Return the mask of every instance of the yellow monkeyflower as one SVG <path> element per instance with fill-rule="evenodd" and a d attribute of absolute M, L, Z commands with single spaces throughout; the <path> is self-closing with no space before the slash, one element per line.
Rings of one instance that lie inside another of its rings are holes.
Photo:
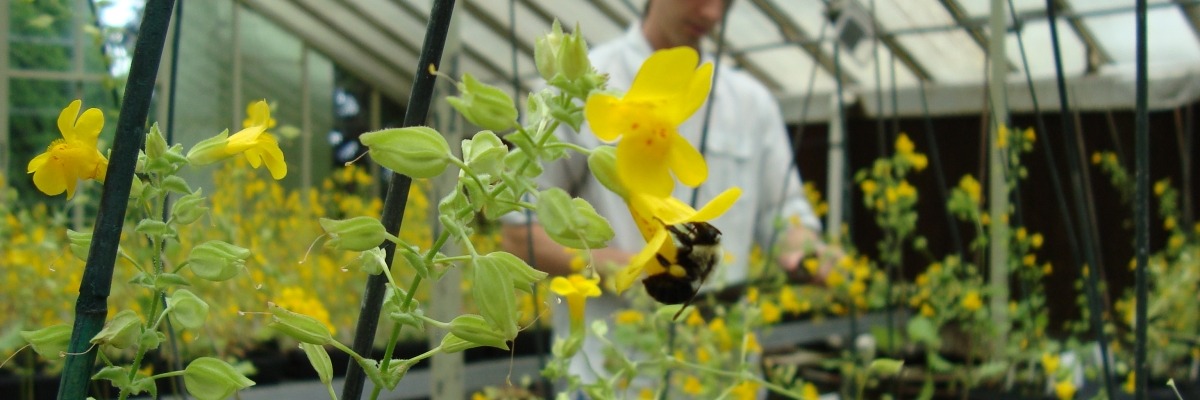
<path fill-rule="evenodd" d="M 228 155 L 243 154 L 254 169 L 265 163 L 274 180 L 282 179 L 287 173 L 287 166 L 284 160 L 283 154 L 274 136 L 265 131 L 275 125 L 275 120 L 270 117 L 270 108 L 265 100 L 259 100 L 249 105 L 247 109 L 247 118 L 243 123 L 244 129 L 230 136 L 225 150 Z"/>
<path fill-rule="evenodd" d="M 273 135 L 265 131 L 274 126 L 275 122 L 270 116 L 270 108 L 264 99 L 248 105 L 247 118 L 242 124 L 246 127 L 232 135 L 228 135 L 227 131 L 198 143 L 187 154 L 188 160 L 196 165 L 203 165 L 220 161 L 242 153 L 254 169 L 264 164 L 274 179 L 279 180 L 286 176 L 287 168 L 282 151 Z"/>
<path fill-rule="evenodd" d="M 797 296 L 792 288 L 784 286 L 781 290 L 779 296 L 779 302 L 782 309 L 790 314 L 795 315 L 804 311 L 803 306 L 798 300 Z"/>
<path fill-rule="evenodd" d="M 978 310 L 983 307 L 982 300 L 980 294 L 975 290 L 969 290 L 964 296 L 962 300 L 962 306 L 968 311 L 973 312 Z"/>
<path fill-rule="evenodd" d="M 909 154 L 913 153 L 915 147 L 913 142 L 910 139 L 905 133 L 900 133 L 897 137 L 894 145 L 897 153 L 904 154 Z"/>
<path fill-rule="evenodd" d="M 878 184 L 873 180 L 868 179 L 861 182 L 860 186 L 863 192 L 868 195 L 874 194 L 878 189 Z"/>
<path fill-rule="evenodd" d="M 997 147 L 1002 149 L 1007 147 L 1007 140 L 1009 135 L 1009 131 L 1006 125 L 1000 125 L 997 132 L 996 145 Z"/>
<path fill-rule="evenodd" d="M 553 292 L 565 298 L 567 302 L 572 330 L 582 329 L 584 318 L 585 302 L 587 297 L 600 297 L 601 291 L 598 286 L 599 278 L 592 279 L 586 278 L 579 274 L 573 274 L 567 277 L 556 277 L 551 281 L 550 288 Z"/>
<path fill-rule="evenodd" d="M 614 319 L 616 323 L 620 325 L 633 324 L 641 324 L 644 320 L 644 315 L 640 312 L 636 310 L 622 310 L 615 314 Z"/>
<path fill-rule="evenodd" d="M 928 159 L 926 155 L 919 153 L 913 153 L 906 155 L 906 159 L 913 165 L 914 170 L 919 171 L 917 172 L 924 170 L 928 165 Z"/>
<path fill-rule="evenodd" d="M 1060 357 L 1056 354 L 1052 354 L 1047 352 L 1041 355 L 1041 361 L 1047 375 L 1053 376 L 1057 370 L 1059 366 L 1060 362 Z"/>
<path fill-rule="evenodd" d="M 628 186 L 662 197 L 668 196 L 673 188 L 672 172 L 684 185 L 696 187 L 707 178 L 707 166 L 701 154 L 678 133 L 677 127 L 685 121 L 705 102 L 711 87 L 713 68 L 711 62 L 698 66 L 699 56 L 693 48 L 678 47 L 670 49 L 657 51 L 644 62 L 627 93 L 620 98 L 607 94 L 592 94 L 585 103 L 585 116 L 596 136 L 606 142 L 620 141 L 617 145 L 617 169 L 619 178 Z"/>
<path fill-rule="evenodd" d="M 819 400 L 820 396 L 819 392 L 815 385 L 810 382 L 804 384 L 801 391 L 801 400 Z"/>
<path fill-rule="evenodd" d="M 700 380 L 694 376 L 688 375 L 684 380 L 683 388 L 683 392 L 690 395 L 698 395 L 702 393 L 704 388 Z"/>
<path fill-rule="evenodd" d="M 975 178 L 970 175 L 965 175 L 960 181 L 959 186 L 971 199 L 974 203 L 978 204 L 981 203 L 982 195 L 982 191 L 980 183 Z"/>
<path fill-rule="evenodd" d="M 1076 389 L 1075 385 L 1069 379 L 1056 383 L 1054 386 L 1055 392 L 1058 399 L 1062 400 L 1066 400 L 1073 399 L 1075 395 Z"/>
<path fill-rule="evenodd" d="M 1023 132 L 1023 136 L 1025 141 L 1032 143 L 1036 141 L 1036 134 L 1032 127 L 1027 127 Z"/>
<path fill-rule="evenodd" d="M 1122 389 L 1127 393 L 1131 394 L 1135 393 L 1136 387 L 1136 372 L 1131 371 L 1131 372 L 1127 374 L 1127 378 L 1125 383 L 1123 384 Z"/>
<path fill-rule="evenodd" d="M 761 310 L 763 322 L 767 324 L 774 324 L 780 322 L 782 315 L 782 309 L 771 301 L 764 301 L 761 305 Z"/>
<path fill-rule="evenodd" d="M 730 398 L 742 400 L 752 400 L 758 398 L 759 384 L 755 381 L 747 380 L 740 383 L 729 391 Z"/>
<path fill-rule="evenodd" d="M 96 108 L 91 108 L 80 114 L 81 100 L 73 100 L 59 115 L 57 124 L 63 138 L 53 141 L 45 152 L 33 158 L 27 165 L 27 173 L 32 173 L 35 186 L 45 194 L 53 196 L 66 192 L 68 200 L 73 197 L 77 181 L 91 179 L 104 181 L 109 161 L 97 148 L 98 137 L 103 127 L 104 119 L 102 112 Z"/>
<path fill-rule="evenodd" d="M 630 193 L 627 202 L 632 216 L 647 243 L 646 247 L 633 257 L 627 266 L 617 273 L 615 287 L 618 293 L 623 292 L 645 272 L 650 275 L 668 272 L 654 257 L 657 253 L 669 260 L 674 260 L 676 251 L 674 241 L 668 239 L 669 233 L 666 227 L 687 222 L 706 222 L 722 215 L 730 208 L 740 195 L 740 188 L 734 187 L 726 190 L 697 211 L 680 200 L 670 197 L 660 197 L 635 191 Z"/>

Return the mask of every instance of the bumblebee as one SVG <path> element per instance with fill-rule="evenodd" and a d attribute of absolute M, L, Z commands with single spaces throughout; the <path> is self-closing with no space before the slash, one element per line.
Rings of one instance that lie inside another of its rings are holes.
<path fill-rule="evenodd" d="M 684 304 L 684 309 L 690 303 L 716 264 L 723 257 L 720 244 L 721 232 L 709 223 L 703 222 L 687 222 L 666 227 L 673 240 L 676 249 L 674 261 L 659 252 L 655 258 L 666 271 L 648 276 L 643 281 L 644 288 L 652 298 L 663 304 Z"/>

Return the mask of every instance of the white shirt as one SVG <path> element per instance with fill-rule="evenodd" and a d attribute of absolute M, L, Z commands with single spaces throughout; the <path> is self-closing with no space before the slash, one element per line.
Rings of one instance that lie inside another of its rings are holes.
<path fill-rule="evenodd" d="M 705 288 L 717 287 L 744 282 L 747 278 L 749 253 L 755 244 L 767 249 L 777 221 L 797 217 L 809 229 L 820 230 L 820 222 L 803 195 L 802 186 L 798 174 L 788 174 L 794 155 L 776 101 L 763 85 L 742 71 L 722 65 L 716 73 L 715 97 L 706 146 L 702 151 L 708 163 L 709 177 L 699 188 L 697 209 L 728 188 L 739 185 L 742 195 L 729 211 L 710 223 L 722 231 L 722 245 L 726 259 L 707 280 Z M 585 199 L 612 224 L 615 237 L 608 245 L 632 253 L 637 252 L 646 244 L 622 199 L 605 188 L 588 171 L 586 157 L 573 153 L 569 158 L 547 166 L 539 181 L 542 187 L 563 187 L 573 196 Z M 600 72 L 609 74 L 609 87 L 623 93 L 627 91 L 642 64 L 653 52 L 637 21 L 622 37 L 596 47 L 588 54 L 593 66 Z M 588 299 L 586 315 L 589 321 L 599 318 L 611 319 L 612 313 L 624 307 L 624 302 L 616 295 L 605 293 L 602 297 Z M 679 133 L 699 149 L 707 104 L 679 127 Z M 602 144 L 585 124 L 579 134 L 568 128 L 556 132 L 563 139 L 591 149 Z M 582 349 L 598 372 L 603 359 L 600 344 L 589 338 Z M 569 326 L 565 306 L 554 312 L 554 326 L 558 336 L 565 337 Z M 593 372 L 583 364 L 583 357 L 577 355 L 570 368 L 587 382 L 594 380 Z M 677 182 L 673 196 L 686 203 L 691 201 L 693 189 Z M 506 223 L 524 222 L 514 214 Z M 713 56 L 706 54 L 703 60 L 711 63 Z M 636 284 L 628 290 L 644 290 Z M 783 193 L 786 178 L 787 193 Z"/>

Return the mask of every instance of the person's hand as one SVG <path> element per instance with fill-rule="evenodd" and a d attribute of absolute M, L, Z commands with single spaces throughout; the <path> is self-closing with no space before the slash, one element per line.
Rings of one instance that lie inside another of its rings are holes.
<path fill-rule="evenodd" d="M 802 249 L 798 249 L 782 252 L 777 259 L 779 263 L 787 272 L 790 280 L 805 283 L 820 285 L 824 285 L 826 278 L 836 265 L 838 260 L 845 255 L 840 248 L 826 245 L 822 243 L 818 243 L 811 247 L 811 252 L 807 252 Z M 817 263 L 815 268 L 804 265 L 807 263 Z"/>

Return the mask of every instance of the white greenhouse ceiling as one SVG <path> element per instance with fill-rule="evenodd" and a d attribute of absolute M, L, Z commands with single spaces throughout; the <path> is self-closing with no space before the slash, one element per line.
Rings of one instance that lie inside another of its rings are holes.
<path fill-rule="evenodd" d="M 923 114 L 922 95 L 927 97 L 931 114 L 977 114 L 983 110 L 991 0 L 735 0 L 727 20 L 723 62 L 732 63 L 760 79 L 780 100 L 789 122 L 825 120 L 841 76 L 844 102 L 860 104 L 869 115 L 895 110 L 902 115 Z M 251 10 L 276 23 L 390 97 L 402 101 L 407 98 L 433 0 L 237 0 Z M 533 42 L 556 18 L 569 30 L 578 24 L 591 45 L 620 36 L 636 19 L 646 0 L 457 0 L 454 28 L 459 39 L 448 45 L 459 50 L 461 71 L 510 89 L 515 66 L 524 91 L 535 85 Z M 1135 19 L 1133 0 L 1053 0 L 1058 6 L 1055 22 L 1073 107 L 1084 109 L 1131 109 L 1134 97 Z M 1148 42 L 1151 108 L 1175 107 L 1200 96 L 1200 0 L 1149 0 Z M 1032 110 L 1025 70 L 1031 77 L 1043 111 L 1057 109 L 1056 70 L 1045 0 L 1012 0 L 1016 19 L 1005 6 L 1008 97 L 1012 111 Z M 705 46 L 716 50 L 716 31 Z M 510 40 L 514 23 L 516 43 Z"/>

